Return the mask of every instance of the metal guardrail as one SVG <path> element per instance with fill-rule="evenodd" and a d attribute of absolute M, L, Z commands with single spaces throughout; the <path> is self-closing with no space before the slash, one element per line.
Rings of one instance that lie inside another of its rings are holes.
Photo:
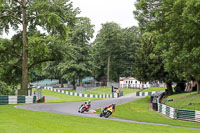
<path fill-rule="evenodd" d="M 0 105 L 11 104 L 28 103 L 35 103 L 36 101 L 36 96 L 0 96 Z"/>
<path fill-rule="evenodd" d="M 200 122 L 200 111 L 193 110 L 181 109 L 177 109 L 164 104 L 162 104 L 160 103 L 160 99 L 162 99 L 162 97 L 163 93 L 153 93 L 151 97 L 152 109 L 159 112 L 160 113 L 170 118 L 177 120 L 189 121 L 196 122 Z"/>
<path fill-rule="evenodd" d="M 122 91 L 120 94 L 119 92 L 119 96 L 117 93 L 107 94 L 87 94 L 74 92 L 66 91 L 67 90 L 54 89 L 54 88 L 50 86 L 46 86 L 43 88 L 51 91 L 65 94 L 69 95 L 82 97 L 95 98 L 116 98 L 121 96 L 123 95 Z"/>

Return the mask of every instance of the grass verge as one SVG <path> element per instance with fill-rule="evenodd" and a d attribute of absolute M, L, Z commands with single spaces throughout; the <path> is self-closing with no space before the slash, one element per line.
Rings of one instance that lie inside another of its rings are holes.
<path fill-rule="evenodd" d="M 32 111 L 14 108 L 13 105 L 1 105 L 0 108 L 0 115 L 1 113 L 0 122 L 0 132 L 3 133 L 140 133 L 138 132 L 147 133 L 160 133 L 158 132 L 167 133 L 197 133 L 200 131 L 198 130 L 187 129 L 171 127 L 157 126 L 137 124 L 122 122 L 100 119 L 81 117 L 66 115 L 50 113 L 36 111 Z"/>
<path fill-rule="evenodd" d="M 59 99 L 46 99 L 45 102 L 48 103 L 54 103 L 69 102 L 82 101 L 86 101 L 90 99 L 92 100 L 96 100 L 99 98 L 91 98 L 93 99 L 89 98 L 81 97 L 77 96 L 73 96 L 60 93 L 56 92 L 54 92 L 47 90 L 43 89 L 42 92 L 43 95 L 52 96 L 52 97 L 61 98 Z"/>
<path fill-rule="evenodd" d="M 87 89 L 85 93 L 86 94 L 111 94 L 111 88 L 107 87 L 96 87 L 98 88 Z M 129 93 L 133 93 L 140 90 L 136 89 L 129 89 L 123 88 L 120 90 L 122 90 L 124 95 Z M 74 90 L 68 90 L 71 92 L 77 92 Z"/>

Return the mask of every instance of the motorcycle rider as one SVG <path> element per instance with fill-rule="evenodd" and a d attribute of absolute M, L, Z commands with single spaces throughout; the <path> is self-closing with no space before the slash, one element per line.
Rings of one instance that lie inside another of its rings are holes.
<path fill-rule="evenodd" d="M 90 108 L 91 104 L 91 103 L 90 99 L 84 103 L 87 104 Z"/>
<path fill-rule="evenodd" d="M 82 108 L 82 106 L 87 105 L 89 110 L 90 106 L 91 108 L 91 103 L 90 98 L 87 102 L 86 100 L 85 103 L 81 105 L 78 112 L 80 112 L 80 108 Z M 87 111 L 89 111 L 88 109 Z"/>
<path fill-rule="evenodd" d="M 105 116 L 103 117 L 107 118 L 112 114 L 113 114 L 114 111 L 115 113 L 115 104 L 113 104 L 115 103 L 111 104 L 106 107 L 101 111 L 100 116 L 101 117 Z"/>
<path fill-rule="evenodd" d="M 105 111 L 107 108 L 108 108 L 112 107 L 114 113 L 115 109 L 115 104 L 113 103 L 104 108 Z"/>

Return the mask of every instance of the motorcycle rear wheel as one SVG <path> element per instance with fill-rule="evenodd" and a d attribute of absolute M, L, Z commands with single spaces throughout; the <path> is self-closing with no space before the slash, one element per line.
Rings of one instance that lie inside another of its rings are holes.
<path fill-rule="evenodd" d="M 105 115 L 105 118 L 108 118 L 112 113 L 111 112 L 107 112 Z"/>

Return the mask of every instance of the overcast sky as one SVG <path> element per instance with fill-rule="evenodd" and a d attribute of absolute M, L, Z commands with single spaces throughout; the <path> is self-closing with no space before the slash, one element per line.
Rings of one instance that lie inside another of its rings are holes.
<path fill-rule="evenodd" d="M 71 0 L 73 3 L 74 7 L 79 7 L 81 11 L 81 14 L 78 16 L 86 17 L 90 18 L 93 25 L 95 25 L 95 36 L 101 27 L 101 24 L 108 22 L 115 22 L 119 24 L 122 28 L 134 26 L 137 26 L 138 24 L 133 15 L 133 10 L 135 10 L 135 8 L 134 4 L 136 0 Z M 3 37 L 10 38 L 11 38 L 14 33 L 14 32 L 10 31 L 12 32 L 7 35 L 4 34 Z"/>
<path fill-rule="evenodd" d="M 80 16 L 87 17 L 91 19 L 91 23 L 95 25 L 95 29 L 96 33 L 100 30 L 101 26 L 101 24 L 108 22 L 115 22 L 119 24 L 122 28 L 134 26 L 137 26 L 138 24 L 138 23 L 134 17 L 133 14 L 133 10 L 135 10 L 135 8 L 134 4 L 136 0 L 72 0 L 74 6 L 80 8 L 81 12 Z"/>

